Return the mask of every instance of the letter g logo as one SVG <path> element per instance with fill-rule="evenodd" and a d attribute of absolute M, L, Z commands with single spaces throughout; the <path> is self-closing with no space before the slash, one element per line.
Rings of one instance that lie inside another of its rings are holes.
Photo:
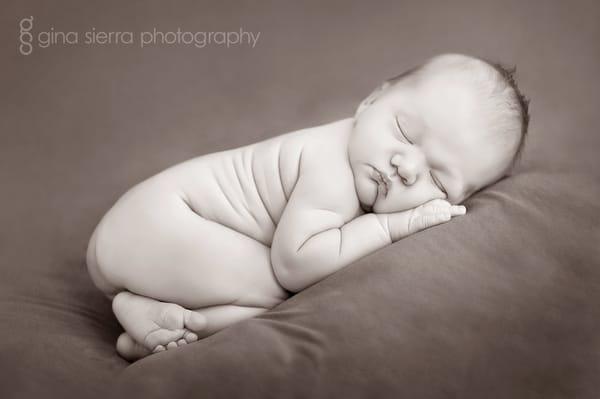
<path fill-rule="evenodd" d="M 19 23 L 20 32 L 19 37 L 20 44 L 19 47 L 19 52 L 23 55 L 28 55 L 32 53 L 33 47 L 32 43 L 33 41 L 33 36 L 30 32 L 33 26 L 33 15 L 28 18 L 22 18 Z"/>

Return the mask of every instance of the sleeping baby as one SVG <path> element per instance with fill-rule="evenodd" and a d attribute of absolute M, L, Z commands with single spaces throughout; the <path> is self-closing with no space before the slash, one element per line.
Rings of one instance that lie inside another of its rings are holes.
<path fill-rule="evenodd" d="M 383 83 L 359 105 L 354 117 L 282 135 L 250 145 L 197 157 L 169 168 L 133 187 L 106 213 L 92 235 L 87 252 L 87 265 L 94 284 L 111 298 L 113 311 L 125 331 L 117 340 L 117 352 L 130 361 L 157 352 L 174 349 L 210 335 L 237 322 L 256 316 L 362 257 L 414 233 L 445 222 L 467 211 L 461 204 L 468 196 L 507 175 L 521 150 L 528 125 L 527 101 L 519 92 L 511 71 L 477 58 L 455 54 L 436 56 L 422 65 Z"/>

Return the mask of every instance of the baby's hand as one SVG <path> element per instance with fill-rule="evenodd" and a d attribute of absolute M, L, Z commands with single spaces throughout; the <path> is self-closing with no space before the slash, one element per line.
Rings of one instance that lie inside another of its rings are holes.
<path fill-rule="evenodd" d="M 451 205 L 448 201 L 440 199 L 435 199 L 417 207 L 409 210 L 392 214 L 388 214 L 388 225 L 391 238 L 393 242 L 409 235 L 433 226 L 449 221 L 453 216 L 464 215 L 467 209 L 461 205 Z"/>
<path fill-rule="evenodd" d="M 466 208 L 461 205 L 452 205 L 445 200 L 439 199 L 435 199 L 408 211 L 411 212 L 408 222 L 408 234 L 412 234 L 427 228 L 449 221 L 452 216 L 464 215 L 466 212 Z"/>

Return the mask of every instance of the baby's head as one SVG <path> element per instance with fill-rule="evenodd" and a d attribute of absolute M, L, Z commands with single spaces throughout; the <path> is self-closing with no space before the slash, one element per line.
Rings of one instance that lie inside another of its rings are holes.
<path fill-rule="evenodd" d="M 387 81 L 362 102 L 357 111 L 348 145 L 348 153 L 361 206 L 376 213 L 389 213 L 409 209 L 436 198 L 446 199 L 453 204 L 458 204 L 475 192 L 497 181 L 509 172 L 522 150 L 529 120 L 528 101 L 519 91 L 513 77 L 513 72 L 477 58 L 456 54 L 446 54 L 432 58 L 422 65 Z"/>

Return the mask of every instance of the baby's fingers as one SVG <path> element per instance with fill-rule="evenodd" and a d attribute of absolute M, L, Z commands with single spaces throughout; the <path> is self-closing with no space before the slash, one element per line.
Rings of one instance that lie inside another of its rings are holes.
<path fill-rule="evenodd" d="M 453 216 L 463 215 L 466 214 L 466 207 L 462 205 L 452 205 L 450 209 L 450 214 Z"/>
<path fill-rule="evenodd" d="M 448 221 L 452 218 L 449 213 L 444 213 L 440 212 L 434 214 L 422 216 L 418 221 L 416 225 L 419 231 L 420 230 L 440 224 Z"/>

